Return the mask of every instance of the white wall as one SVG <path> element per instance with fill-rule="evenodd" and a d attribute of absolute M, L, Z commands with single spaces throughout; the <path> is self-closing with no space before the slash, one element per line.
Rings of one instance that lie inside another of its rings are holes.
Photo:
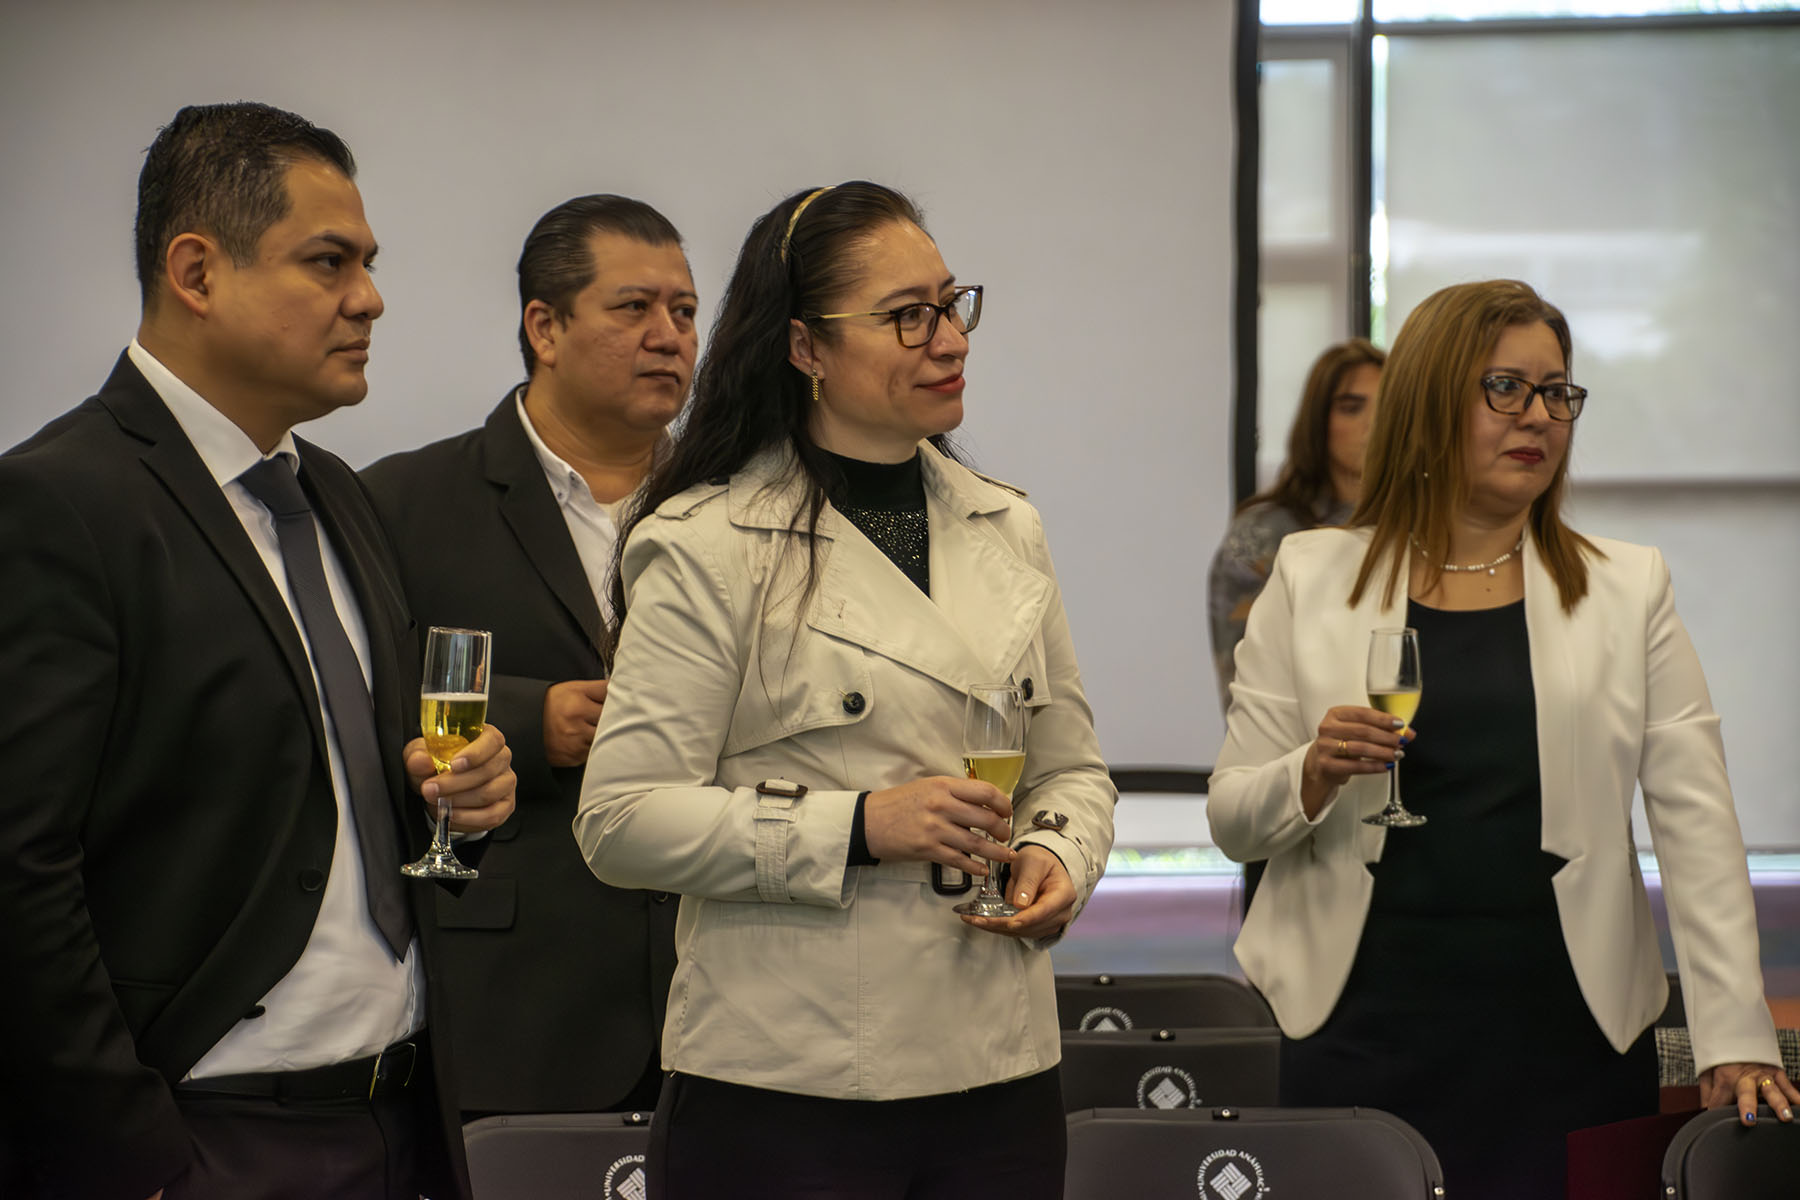
<path fill-rule="evenodd" d="M 306 430 L 356 464 L 475 424 L 518 377 L 514 264 L 524 235 L 541 212 L 575 194 L 613 190 L 651 201 L 685 232 L 706 321 L 752 219 L 795 188 L 865 176 L 911 192 L 958 277 L 989 289 L 970 365 L 964 442 L 981 468 L 1027 487 L 1045 514 L 1105 751 L 1112 761 L 1209 765 L 1221 733 L 1206 644 L 1204 573 L 1228 509 L 1232 0 L 764 0 L 660 0 L 652 5 L 560 0 L 281 3 L 168 0 L 149 6 L 62 0 L 9 7 L 0 63 L 0 347 L 9 383 L 0 408 L 0 446 L 10 445 L 96 388 L 137 323 L 131 228 L 141 151 L 180 105 L 251 97 L 292 109 L 342 134 L 357 153 L 368 216 L 383 247 L 378 278 L 388 309 L 376 328 L 369 400 Z"/>

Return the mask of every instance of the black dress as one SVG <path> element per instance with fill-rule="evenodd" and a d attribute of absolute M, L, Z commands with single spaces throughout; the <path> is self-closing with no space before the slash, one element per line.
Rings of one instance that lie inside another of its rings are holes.
<path fill-rule="evenodd" d="M 1316 1035 L 1282 1043 L 1280 1094 L 1283 1105 L 1373 1107 L 1398 1115 L 1419 1130 L 1439 1155 L 1449 1196 L 1504 1200 L 1559 1200 L 1564 1195 L 1565 1135 L 1575 1129 L 1656 1113 L 1658 1077 L 1653 1032 L 1647 1029 L 1624 1055 L 1611 1048 L 1581 994 L 1563 941 L 1551 879 L 1566 860 L 1542 851 L 1535 700 L 1523 601 L 1495 609 L 1449 612 L 1409 603 L 1408 624 L 1419 631 L 1424 691 L 1400 777 L 1405 806 L 1429 818 L 1423 827 L 1388 830 L 1382 860 L 1369 865 L 1375 889 L 1352 971 L 1334 1011 Z"/>

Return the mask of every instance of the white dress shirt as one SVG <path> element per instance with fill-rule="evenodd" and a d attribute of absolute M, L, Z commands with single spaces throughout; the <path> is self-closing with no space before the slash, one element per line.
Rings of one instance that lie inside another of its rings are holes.
<path fill-rule="evenodd" d="M 618 519 L 630 496 L 609 503 L 597 502 L 583 476 L 547 446 L 535 429 L 524 407 L 524 385 L 515 394 L 515 401 L 526 436 L 544 469 L 553 495 L 562 514 L 600 610 L 603 623 L 610 624 L 613 618 L 609 582 L 619 531 Z"/>
<path fill-rule="evenodd" d="M 405 1037 L 422 1025 L 423 982 L 416 939 L 397 963 L 367 910 L 363 867 L 344 765 L 329 709 L 323 711 L 331 778 L 338 812 L 336 837 L 319 913 L 301 957 L 260 1001 L 264 1015 L 242 1020 L 196 1063 L 186 1078 L 305 1069 L 367 1056 Z M 314 655 L 291 592 L 272 517 L 237 478 L 264 456 L 242 430 L 167 369 L 134 339 L 127 350 L 131 359 L 170 410 L 237 515 L 288 608 L 311 663 Z M 356 599 L 340 560 L 315 515 L 322 558 L 334 605 L 369 684 L 368 637 Z M 299 461 L 292 435 L 288 432 L 272 452 Z M 246 794 L 242 803 L 260 803 L 258 796 Z M 323 692 L 314 664 L 315 691 Z"/>

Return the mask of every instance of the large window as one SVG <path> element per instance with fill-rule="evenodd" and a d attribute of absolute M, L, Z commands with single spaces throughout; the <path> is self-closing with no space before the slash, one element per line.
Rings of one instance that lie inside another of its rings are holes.
<path fill-rule="evenodd" d="M 1678 603 L 1702 657 L 1721 716 L 1746 841 L 1762 848 L 1800 847 L 1800 809 L 1790 794 L 1800 768 L 1794 684 L 1800 677 L 1800 628 L 1791 601 L 1800 587 L 1800 261 L 1800 16 L 1795 5 L 1373 1 L 1372 7 L 1291 1 L 1273 7 L 1298 28 L 1264 27 L 1261 126 L 1263 157 L 1259 476 L 1277 465 L 1305 363 L 1326 341 L 1365 331 L 1385 345 L 1420 298 L 1451 282 L 1500 276 L 1525 278 L 1568 313 L 1575 336 L 1574 376 L 1594 393 L 1573 443 L 1573 521 L 1583 531 L 1661 545 L 1675 575 Z M 1319 234 L 1318 212 L 1343 213 L 1326 255 Z M 1346 277 L 1358 244 L 1370 255 L 1367 279 Z M 1353 100 L 1362 88 L 1369 98 L 1364 119 Z M 1337 138 L 1322 154 L 1320 128 Z"/>

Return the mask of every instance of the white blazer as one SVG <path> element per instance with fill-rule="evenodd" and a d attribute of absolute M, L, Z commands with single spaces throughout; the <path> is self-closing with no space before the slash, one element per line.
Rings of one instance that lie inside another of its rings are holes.
<path fill-rule="evenodd" d="M 962 1090 L 1046 1070 L 1061 1058 L 1051 966 L 1045 949 L 964 926 L 932 886 L 929 863 L 845 866 L 856 795 L 933 775 L 959 775 L 964 702 L 970 684 L 1012 681 L 1029 690 L 1026 771 L 1015 793 L 1014 846 L 1037 842 L 1057 853 L 1084 903 L 1101 875 L 1111 844 L 1115 795 L 1095 738 L 1061 599 L 1036 511 L 1020 497 L 923 447 L 931 591 L 927 597 L 851 524 L 828 506 L 818 522 L 818 578 L 801 612 L 808 538 L 791 528 L 799 492 L 773 482 L 780 459 L 764 456 L 725 483 L 699 486 L 671 499 L 634 529 L 622 563 L 629 613 L 573 828 L 595 875 L 616 886 L 679 892 L 678 957 L 663 1040 L 664 1067 L 741 1084 L 834 1098 L 887 1099 Z M 806 785 L 799 801 L 758 794 L 756 784 L 776 778 Z M 1030 825 L 1039 809 L 1068 816 L 1061 834 Z"/>
<path fill-rule="evenodd" d="M 1623 1052 L 1661 1013 L 1668 989 L 1629 821 L 1635 784 L 1641 784 L 1668 909 L 1698 1067 L 1738 1061 L 1779 1062 L 1772 1020 L 1763 995 L 1756 923 L 1744 849 L 1727 780 L 1719 728 L 1697 657 L 1674 607 L 1667 564 L 1654 548 L 1594 537 L 1605 558 L 1589 558 L 1589 593 L 1568 614 L 1529 536 L 1523 550 L 1526 617 L 1536 703 L 1544 849 L 1568 860 L 1553 882 L 1564 937 L 1581 991 L 1611 1045 Z M 1386 572 L 1379 569 L 1356 608 L 1345 603 L 1371 534 L 1364 528 L 1308 530 L 1285 538 L 1237 653 L 1227 738 L 1210 785 L 1208 818 L 1216 845 L 1235 860 L 1270 859 L 1235 948 L 1238 960 L 1292 1038 L 1313 1034 L 1333 1011 L 1351 968 L 1374 886 L 1366 864 L 1380 860 L 1388 830 L 1361 822 L 1386 802 L 1386 775 L 1353 779 L 1309 822 L 1300 804 L 1301 764 L 1327 708 L 1363 703 L 1366 650 L 1371 629 L 1405 625 L 1404 579 L 1392 606 L 1381 604 Z"/>

